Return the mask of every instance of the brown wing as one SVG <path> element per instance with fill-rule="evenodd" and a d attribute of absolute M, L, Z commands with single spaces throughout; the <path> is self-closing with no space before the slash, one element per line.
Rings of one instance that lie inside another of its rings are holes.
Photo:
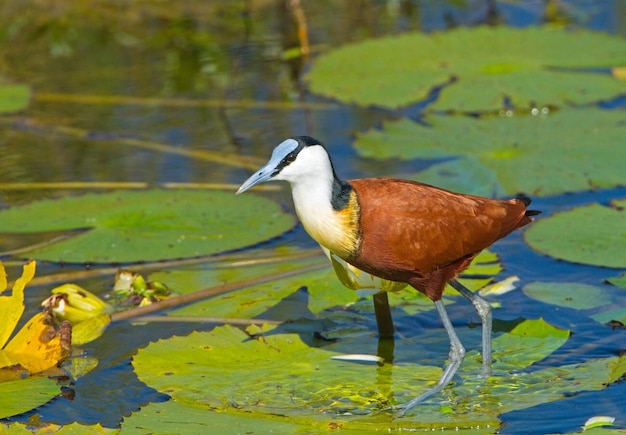
<path fill-rule="evenodd" d="M 376 178 L 349 181 L 357 193 L 360 210 L 361 243 L 355 266 L 387 278 L 405 281 L 413 273 L 427 274 L 480 251 L 514 230 L 530 222 L 532 218 L 525 216 L 526 205 L 522 200 L 514 199 L 505 201 L 455 193 L 420 183 L 403 180 Z"/>

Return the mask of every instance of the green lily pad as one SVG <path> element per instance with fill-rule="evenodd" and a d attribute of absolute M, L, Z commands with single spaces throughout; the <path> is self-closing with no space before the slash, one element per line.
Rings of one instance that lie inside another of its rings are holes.
<path fill-rule="evenodd" d="M 481 391 L 486 396 L 484 400 L 489 402 L 489 407 L 502 404 L 501 413 L 510 412 L 560 400 L 580 392 L 602 390 L 609 384 L 618 380 L 624 373 L 618 374 L 621 369 L 626 370 L 622 363 L 623 357 L 613 357 L 609 358 L 589 360 L 583 363 L 548 368 L 528 373 L 522 373 L 503 377 L 491 377 Z"/>
<path fill-rule="evenodd" d="M 625 357 L 615 357 L 515 374 L 510 372 L 534 361 L 523 356 L 528 352 L 524 340 L 533 349 L 542 348 L 535 345 L 542 341 L 546 344 L 540 352 L 531 351 L 535 358 L 543 358 L 566 340 L 569 333 L 539 320 L 523 322 L 510 333 L 502 334 L 495 343 L 497 354 L 494 370 L 501 375 L 492 376 L 484 383 L 475 376 L 481 364 L 473 358 L 466 358 L 460 376 L 464 382 L 444 389 L 453 398 L 449 405 L 440 407 L 440 398 L 420 405 L 417 411 L 398 421 L 392 413 L 374 411 L 409 399 L 435 381 L 441 373 L 440 369 L 411 363 L 402 363 L 407 349 L 416 346 L 404 340 L 395 344 L 395 364 L 357 364 L 329 359 L 345 344 L 332 343 L 322 348 L 308 346 L 295 334 L 268 334 L 269 328 L 250 330 L 255 333 L 266 333 L 254 339 L 240 330 L 228 326 L 151 343 L 133 358 L 133 365 L 140 379 L 155 388 L 170 395 L 176 403 L 159 405 L 159 409 L 181 410 L 192 421 L 207 421 L 207 416 L 192 409 L 210 410 L 228 415 L 242 415 L 249 419 L 262 418 L 272 422 L 288 423 L 306 428 L 324 428 L 340 419 L 342 430 L 382 430 L 404 428 L 462 427 L 480 424 L 485 432 L 495 431 L 499 414 L 565 398 L 578 392 L 601 389 L 620 378 L 626 370 Z M 523 364 L 509 364 L 522 358 Z"/>
<path fill-rule="evenodd" d="M 542 302 L 573 309 L 584 310 L 594 308 L 611 303 L 610 295 L 604 289 L 595 286 L 571 282 L 532 282 L 523 287 L 523 292 L 528 296 Z"/>
<path fill-rule="evenodd" d="M 623 84 L 608 73 L 589 72 L 588 68 L 609 67 L 626 64 L 626 41 L 622 38 L 589 31 L 573 31 L 552 27 L 511 28 L 507 27 L 479 27 L 474 28 L 461 28 L 443 33 L 410 33 L 386 37 L 340 47 L 317 58 L 306 78 L 313 92 L 345 102 L 394 108 L 425 100 L 433 89 L 456 77 L 455 82 L 445 87 L 433 105 L 438 109 L 461 111 L 480 111 L 501 109 L 507 96 L 514 106 L 528 108 L 532 106 L 561 105 L 603 100 L 624 92 Z"/>
<path fill-rule="evenodd" d="M 608 374 L 608 378 L 606 383 L 607 385 L 613 382 L 619 381 L 623 377 L 626 372 L 626 355 L 622 354 L 621 356 L 617 358 L 611 359 L 611 361 L 608 365 L 609 370 Z"/>
<path fill-rule="evenodd" d="M 21 111 L 29 105 L 31 94 L 30 87 L 26 85 L 9 83 L 4 80 L 0 76 L 0 114 Z"/>
<path fill-rule="evenodd" d="M 4 233 L 31 233 L 66 230 L 89 229 L 65 240 L 23 253 L 24 256 L 51 261 L 76 262 L 134 262 L 209 255 L 254 244 L 279 235 L 293 227 L 296 219 L 290 214 L 283 212 L 278 204 L 253 194 L 245 201 L 237 201 L 233 193 L 225 192 L 150 190 L 146 191 L 123 191 L 63 198 L 56 200 L 44 200 L 0 211 L 0 227 Z"/>
<path fill-rule="evenodd" d="M 605 311 L 591 315 L 590 317 L 597 322 L 603 324 L 608 323 L 614 320 L 626 324 L 626 308 L 618 308 L 614 310 Z"/>
<path fill-rule="evenodd" d="M 0 429 L 4 435 L 31 435 L 34 433 L 28 429 L 26 424 L 18 423 L 12 423 L 8 424 L 0 422 Z"/>
<path fill-rule="evenodd" d="M 133 364 L 140 379 L 157 389 L 166 392 L 176 401 L 212 409 L 221 412 L 243 413 L 249 416 L 286 417 L 292 422 L 307 427 L 325 425 L 344 414 L 341 421 L 349 428 L 358 421 L 358 415 L 382 409 L 394 401 L 394 392 L 399 383 L 414 392 L 426 388 L 441 375 L 441 368 L 416 365 L 402 366 L 359 364 L 330 360 L 335 352 L 308 346 L 295 334 L 266 335 L 254 340 L 241 331 L 231 327 L 221 327 L 214 330 L 156 342 L 141 350 L 133 359 Z M 393 418 L 384 414 L 368 415 L 369 424 L 389 425 Z M 414 425 L 414 421 L 403 423 Z"/>
<path fill-rule="evenodd" d="M 115 435 L 120 433 L 120 429 L 105 428 L 100 424 L 85 425 L 76 422 L 71 424 L 61 425 L 47 423 L 37 426 L 32 424 L 14 423 L 8 425 L 3 428 L 3 424 L 0 422 L 0 427 L 3 435 L 26 435 L 41 434 L 70 435 L 83 434 L 104 435 Z"/>
<path fill-rule="evenodd" d="M 426 169 L 408 178 L 417 181 L 438 186 L 452 191 L 488 197 L 501 197 L 505 195 L 505 192 L 497 177 L 496 173 L 481 163 L 479 159 L 474 156 L 469 155 L 462 158 L 456 158 L 432 165 Z"/>
<path fill-rule="evenodd" d="M 44 404 L 52 399 L 60 393 L 60 389 L 56 382 L 46 377 L 34 377 L 30 376 L 24 379 L 4 382 L 0 382 L 0 418 L 4 418 L 20 414 L 36 408 Z"/>
<path fill-rule="evenodd" d="M 369 365 L 360 370 L 362 376 L 353 372 L 354 365 L 329 359 L 335 352 L 308 346 L 295 334 L 266 335 L 258 339 L 251 338 L 239 329 L 225 326 L 209 332 L 193 333 L 188 336 L 158 341 L 139 351 L 133 362 L 140 379 L 165 392 L 177 400 L 202 404 L 213 409 L 226 409 L 233 406 L 253 412 L 292 414 L 297 415 L 303 411 L 344 410 L 359 408 L 374 410 L 386 407 L 390 398 L 378 389 L 386 389 L 376 378 L 376 366 Z M 409 368 L 400 369 L 416 384 L 426 386 L 429 380 L 439 377 L 442 370 L 436 367 L 413 366 L 409 373 Z M 362 386 L 365 378 L 371 385 L 367 387 Z"/>
<path fill-rule="evenodd" d="M 615 277 L 608 278 L 607 281 L 613 285 L 622 288 L 622 289 L 626 289 L 626 273 L 624 273 L 620 275 Z"/>
<path fill-rule="evenodd" d="M 124 419 L 121 430 L 125 434 L 133 434 L 144 435 L 148 433 L 171 434 L 191 434 L 204 433 L 229 434 L 296 433 L 300 426 L 278 416 L 274 418 L 268 417 L 263 418 L 254 415 L 238 414 L 231 414 L 223 412 L 217 412 L 175 400 L 159 403 L 152 403 Z"/>
<path fill-rule="evenodd" d="M 619 308 L 617 309 L 605 311 L 591 315 L 590 317 L 594 320 L 600 323 L 604 324 L 608 323 L 612 321 L 618 321 L 622 323 L 622 324 L 626 324 L 626 308 Z"/>
<path fill-rule="evenodd" d="M 570 335 L 570 331 L 554 327 L 542 319 L 528 320 L 521 323 L 507 334 L 500 335 L 493 340 L 494 358 L 499 361 L 500 369 L 504 369 L 509 372 L 523 369 L 529 366 L 533 363 L 544 359 L 564 344 L 568 339 Z"/>
<path fill-rule="evenodd" d="M 533 249 L 556 258 L 579 263 L 618 268 L 626 268 L 626 206 L 626 199 L 613 201 L 612 207 L 596 204 L 592 204 L 579 207 L 544 218 L 540 219 L 528 228 L 525 234 L 525 239 Z"/>
<path fill-rule="evenodd" d="M 567 192 L 587 190 L 591 187 L 612 187 L 624 185 L 623 163 L 626 159 L 626 147 L 618 146 L 626 135 L 626 125 L 623 112 L 594 109 L 573 109 L 550 113 L 545 116 L 490 117 L 479 119 L 467 117 L 431 116 L 426 119 L 430 125 L 426 126 L 407 120 L 383 123 L 383 129 L 371 130 L 358 136 L 354 146 L 361 156 L 379 159 L 399 158 L 404 159 L 457 159 L 453 167 L 451 162 L 440 163 L 425 174 L 426 181 L 443 186 L 460 178 L 457 174 L 465 164 L 469 170 L 462 181 L 483 191 L 493 188 L 493 194 L 513 195 L 522 192 L 535 196 L 548 196 Z M 467 192 L 473 190 L 467 187 L 459 190 Z M 482 175 L 477 169 L 478 164 L 483 170 Z M 438 179 L 432 175 L 437 172 Z"/>

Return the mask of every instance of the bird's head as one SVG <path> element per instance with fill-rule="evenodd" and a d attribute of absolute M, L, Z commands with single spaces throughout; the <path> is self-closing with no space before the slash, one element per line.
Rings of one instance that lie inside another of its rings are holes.
<path fill-rule="evenodd" d="M 265 165 L 246 180 L 239 188 L 236 194 L 242 193 L 256 185 L 271 180 L 285 180 L 292 184 L 312 178 L 318 179 L 326 177 L 332 179 L 334 173 L 329 155 L 323 145 L 316 139 L 306 136 L 296 136 L 285 140 L 274 149 L 270 159 Z"/>

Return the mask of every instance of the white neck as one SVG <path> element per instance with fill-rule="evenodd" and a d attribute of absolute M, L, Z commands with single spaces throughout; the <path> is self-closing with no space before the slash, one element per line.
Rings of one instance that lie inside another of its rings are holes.
<path fill-rule="evenodd" d="M 304 179 L 291 183 L 292 193 L 295 208 L 298 216 L 304 227 L 311 236 L 319 243 L 323 245 L 323 233 L 333 226 L 329 223 L 333 222 L 335 212 L 332 207 L 332 177 L 330 181 L 324 178 L 315 180 L 311 179 Z"/>
<path fill-rule="evenodd" d="M 302 150 L 295 161 L 281 171 L 276 178 L 285 180 L 290 183 L 296 212 L 305 229 L 312 238 L 321 245 L 340 255 L 347 249 L 344 245 L 346 238 L 346 229 L 342 224 L 337 212 L 332 208 L 332 198 L 334 175 L 329 156 L 322 146 L 312 146 Z"/>

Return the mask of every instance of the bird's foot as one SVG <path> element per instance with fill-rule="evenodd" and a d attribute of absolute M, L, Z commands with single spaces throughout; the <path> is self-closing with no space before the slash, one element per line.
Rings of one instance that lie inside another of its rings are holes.
<path fill-rule="evenodd" d="M 479 377 L 483 379 L 485 381 L 490 377 L 492 376 L 492 369 L 490 364 L 488 365 L 483 365 L 483 366 L 479 375 Z"/>
<path fill-rule="evenodd" d="M 426 391 L 419 396 L 414 398 L 408 402 L 403 404 L 396 405 L 390 408 L 392 412 L 396 412 L 396 417 L 400 418 L 405 416 L 407 412 L 423 402 L 429 397 L 441 391 L 444 386 L 438 385 L 431 389 Z"/>

